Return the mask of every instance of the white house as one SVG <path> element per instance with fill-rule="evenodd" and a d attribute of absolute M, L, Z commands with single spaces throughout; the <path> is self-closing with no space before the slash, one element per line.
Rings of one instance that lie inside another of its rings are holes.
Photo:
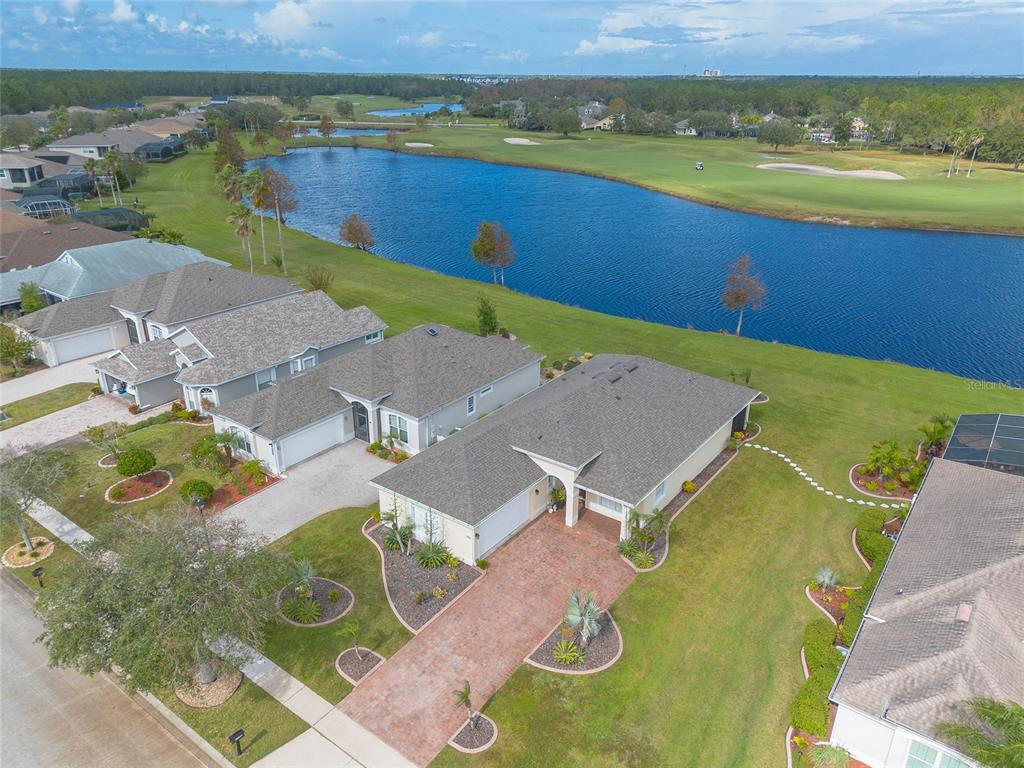
<path fill-rule="evenodd" d="M 621 538 L 628 537 L 627 516 L 632 508 L 644 515 L 663 507 L 724 450 L 733 432 L 745 429 L 750 404 L 759 392 L 641 357 L 601 354 L 374 479 L 382 511 L 396 507 L 402 519 L 415 523 L 417 539 L 442 540 L 458 558 L 471 563 L 485 557 L 547 508 L 552 488 L 565 491 L 565 525 L 575 525 L 581 513 L 594 513 L 618 521 Z"/>
<path fill-rule="evenodd" d="M 985 698 L 1024 704 L 1024 477 L 946 459 L 934 459 L 869 603 L 865 616 L 829 698 L 838 706 L 830 742 L 848 750 L 854 758 L 873 768 L 978 768 L 978 764 L 941 737 L 938 725 L 948 722 L 973 722 L 968 704 L 972 699 Z M 1020 423 L 1002 442 L 1008 452 L 1019 441 L 1018 456 L 1024 456 L 1024 417 L 1016 416 Z"/>

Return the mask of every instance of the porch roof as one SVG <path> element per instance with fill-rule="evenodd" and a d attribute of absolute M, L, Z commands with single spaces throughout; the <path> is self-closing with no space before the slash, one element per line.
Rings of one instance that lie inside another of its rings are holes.
<path fill-rule="evenodd" d="M 178 367 L 175 363 L 173 354 L 177 347 L 171 340 L 162 339 L 129 346 L 119 350 L 109 357 L 95 361 L 90 365 L 96 370 L 114 377 L 128 384 L 137 384 L 166 376 L 172 375 L 178 371 Z"/>

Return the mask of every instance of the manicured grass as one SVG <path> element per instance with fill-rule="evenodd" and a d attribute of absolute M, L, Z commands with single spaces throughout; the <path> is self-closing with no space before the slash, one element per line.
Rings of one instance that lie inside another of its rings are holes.
<path fill-rule="evenodd" d="M 183 483 L 196 478 L 207 480 L 216 488 L 223 484 L 223 479 L 210 471 L 189 467 L 184 460 L 184 453 L 203 436 L 210 433 L 212 428 L 175 422 L 147 427 L 128 434 L 122 440 L 123 448 L 140 447 L 152 451 L 157 460 L 156 468 L 170 471 L 174 479 L 170 488 L 151 498 L 129 504 L 118 505 L 107 502 L 103 496 L 108 487 L 122 478 L 114 467 L 100 467 L 97 462 L 105 453 L 84 442 L 72 444 L 66 447 L 73 464 L 73 471 L 69 477 L 47 501 L 85 530 L 94 533 L 102 525 L 125 515 L 140 518 L 182 505 L 179 491 Z"/>
<path fill-rule="evenodd" d="M 6 404 L 2 408 L 3 412 L 9 417 L 0 423 L 0 430 L 7 429 L 79 403 L 86 401 L 91 394 L 93 384 L 77 382 L 64 385 L 36 395 Z"/>
<path fill-rule="evenodd" d="M 387 601 L 382 582 L 379 553 L 361 533 L 361 526 L 371 515 L 376 505 L 368 507 L 340 509 L 318 517 L 274 544 L 273 549 L 296 559 L 309 558 L 319 575 L 342 583 L 354 593 L 356 603 L 344 618 L 320 628 L 302 628 L 279 622 L 269 629 L 265 654 L 332 703 L 339 702 L 353 687 L 336 672 L 334 662 L 339 653 L 347 647 L 347 641 L 339 638 L 339 630 L 350 621 L 357 621 L 361 631 L 359 643 L 387 657 L 392 655 L 412 636 L 395 617 Z"/>
<path fill-rule="evenodd" d="M 307 730 L 308 725 L 248 679 L 243 679 L 241 686 L 226 703 L 211 709 L 193 709 L 180 702 L 172 692 L 165 692 L 159 695 L 160 700 L 181 717 L 210 744 L 235 765 L 242 767 L 250 765 Z M 234 747 L 228 741 L 228 736 L 240 728 L 246 730 L 242 757 L 236 757 Z"/>
<path fill-rule="evenodd" d="M 799 646 L 804 626 L 816 614 L 800 591 L 820 565 L 829 564 L 854 578 L 860 574 L 848 542 L 856 507 L 827 500 L 774 457 L 747 449 L 676 522 L 668 564 L 653 574 L 640 577 L 612 608 L 626 635 L 626 654 L 616 667 L 594 678 L 577 680 L 521 669 L 487 708 L 501 729 L 497 746 L 477 761 L 501 765 L 643 765 L 758 766 L 780 762 L 788 702 L 800 683 Z M 765 429 L 759 440 L 788 454 L 824 485 L 847 494 L 849 467 L 863 460 L 872 443 L 892 436 L 909 445 L 919 424 L 935 413 L 1024 411 L 1024 391 L 932 371 L 608 316 L 418 269 L 288 230 L 284 235 L 292 277 L 310 266 L 327 267 L 337 276 L 329 292 L 344 307 L 367 304 L 390 325 L 389 335 L 429 321 L 474 329 L 476 296 L 486 294 L 496 305 L 501 322 L 534 350 L 563 360 L 574 350 L 643 354 L 724 379 L 734 370 L 753 369 L 751 384 L 771 395 L 771 403 L 755 407 L 754 417 Z M 227 203 L 213 191 L 210 152 L 193 154 L 164 166 L 154 166 L 133 192 L 159 216 L 158 223 L 185 232 L 188 244 L 241 266 L 239 244 L 226 223 Z M 299 677 L 332 675 L 326 645 L 318 663 Z M 330 552 L 334 542 L 317 538 L 308 552 Z M 469 761 L 444 753 L 441 764 Z"/>
<path fill-rule="evenodd" d="M 54 535 L 33 520 L 29 519 L 26 527 L 30 536 L 43 536 L 55 542 L 54 553 L 39 563 L 44 569 L 43 589 L 48 589 L 59 582 L 60 565 L 75 556 L 74 550 L 64 544 Z M 0 523 L 0 552 L 6 551 L 11 545 L 21 543 L 22 539 L 16 524 L 12 521 L 6 520 Z M 6 569 L 34 591 L 39 591 L 38 580 L 30 574 L 37 564 L 31 564 L 24 567 Z"/>

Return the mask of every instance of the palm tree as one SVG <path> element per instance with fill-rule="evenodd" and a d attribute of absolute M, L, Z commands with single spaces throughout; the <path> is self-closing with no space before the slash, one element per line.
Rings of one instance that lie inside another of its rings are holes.
<path fill-rule="evenodd" d="M 101 161 L 106 172 L 110 174 L 112 178 L 112 193 L 116 205 L 122 205 L 121 192 L 118 176 L 118 172 L 120 168 L 120 154 L 116 149 L 111 149 L 106 152 Z"/>
<path fill-rule="evenodd" d="M 292 565 L 292 579 L 295 584 L 294 591 L 300 597 L 309 597 L 312 593 L 312 580 L 316 575 L 316 571 L 311 561 L 306 557 L 296 561 Z"/>
<path fill-rule="evenodd" d="M 217 182 L 226 198 L 233 204 L 239 203 L 243 195 L 243 183 L 242 176 L 238 168 L 231 164 L 227 164 L 217 173 L 216 178 Z"/>
<path fill-rule="evenodd" d="M 96 190 L 101 208 L 103 207 L 103 202 L 102 195 L 99 184 L 97 182 L 97 176 L 99 169 L 96 159 L 92 158 L 87 158 L 83 164 L 83 169 L 92 181 Z"/>
<path fill-rule="evenodd" d="M 467 679 L 461 688 L 451 692 L 455 700 L 455 708 L 465 707 L 468 714 L 468 722 L 471 729 L 476 727 L 477 716 L 474 712 L 472 705 L 470 684 Z"/>
<path fill-rule="evenodd" d="M 566 624 L 579 632 L 581 646 L 586 647 L 590 641 L 600 633 L 601 627 L 599 620 L 601 610 L 590 592 L 584 596 L 577 588 L 570 593 L 570 598 L 566 609 L 565 620 Z"/>
<path fill-rule="evenodd" d="M 939 724 L 937 732 L 963 752 L 989 768 L 1020 768 L 1024 754 L 1024 707 L 1013 701 L 1000 701 L 989 699 L 975 699 L 970 702 L 971 710 L 979 725 L 946 722 Z"/>
<path fill-rule="evenodd" d="M 969 145 L 972 149 L 971 157 L 967 174 L 967 178 L 971 177 L 973 169 L 973 165 L 978 147 L 984 142 L 985 135 L 981 129 L 975 128 L 970 132 L 969 139 Z"/>
<path fill-rule="evenodd" d="M 252 212 L 246 205 L 239 203 L 232 207 L 230 214 L 227 218 L 227 222 L 234 227 L 234 233 L 241 241 L 243 256 L 247 257 L 250 265 L 250 274 L 254 273 L 254 267 L 253 256 L 251 246 L 249 239 L 251 232 L 251 220 Z"/>
<path fill-rule="evenodd" d="M 266 208 L 269 202 L 270 191 L 265 172 L 259 168 L 253 168 L 242 176 L 242 188 L 244 192 L 250 199 L 253 208 L 257 213 L 259 220 L 262 257 L 262 262 L 265 267 L 268 263 L 264 223 L 264 217 L 261 212 Z"/>
<path fill-rule="evenodd" d="M 339 635 L 349 643 L 351 644 L 351 649 L 355 652 L 357 659 L 361 661 L 362 659 L 358 643 L 358 639 L 360 632 L 359 622 L 353 619 L 345 623 L 339 630 Z"/>

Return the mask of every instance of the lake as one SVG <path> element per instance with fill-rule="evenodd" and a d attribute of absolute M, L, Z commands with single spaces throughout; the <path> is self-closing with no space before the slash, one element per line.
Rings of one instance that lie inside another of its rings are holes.
<path fill-rule="evenodd" d="M 345 128 L 337 128 L 332 132 L 332 136 L 337 137 L 366 136 L 382 136 L 387 135 L 388 131 L 384 129 L 363 129 L 355 128 L 351 129 Z M 313 137 L 318 137 L 322 136 L 320 129 L 316 127 L 310 127 L 307 135 Z M 296 132 L 292 137 L 299 138 L 303 137 L 301 133 Z"/>
<path fill-rule="evenodd" d="M 743 335 L 872 359 L 888 359 L 992 381 L 1024 383 L 1024 240 L 1009 237 L 832 226 L 788 221 L 709 207 L 625 184 L 570 173 L 490 164 L 478 161 L 343 147 L 302 149 L 257 161 L 290 177 L 301 203 L 287 223 L 324 239 L 338 241 L 338 224 L 352 212 L 365 217 L 373 229 L 378 255 L 458 277 L 490 281 L 490 271 L 473 262 L 469 247 L 480 219 L 498 219 L 510 233 L 519 258 L 506 274 L 507 286 L 518 291 L 611 314 L 710 331 L 735 330 L 736 318 L 719 303 L 727 265 L 742 252 L 750 253 L 768 289 L 764 308 L 745 313 Z"/>
<path fill-rule="evenodd" d="M 367 114 L 380 117 L 394 117 L 424 115 L 432 113 L 437 111 L 443 107 L 447 107 L 452 112 L 459 112 L 463 111 L 463 104 L 428 103 L 424 103 L 417 107 L 411 107 L 388 109 L 384 109 L 366 112 Z"/>

